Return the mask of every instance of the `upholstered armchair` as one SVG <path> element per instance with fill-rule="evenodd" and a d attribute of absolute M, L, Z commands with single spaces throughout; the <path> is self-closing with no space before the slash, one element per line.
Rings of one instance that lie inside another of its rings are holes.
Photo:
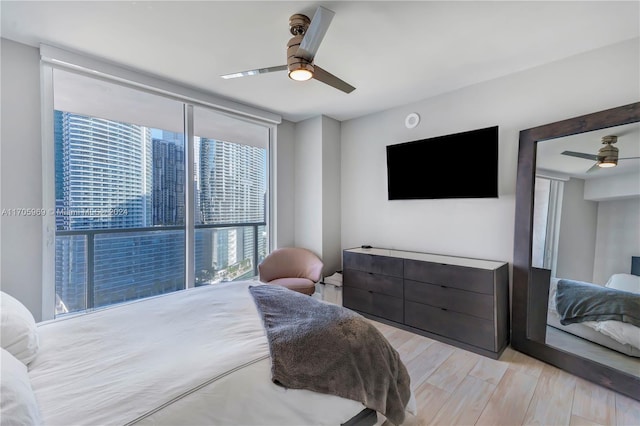
<path fill-rule="evenodd" d="M 309 295 L 313 294 L 315 289 L 315 284 L 319 281 L 323 267 L 323 263 L 319 257 L 309 250 L 303 248 L 291 247 L 286 248 L 280 248 L 273 251 L 258 265 L 259 275 L 260 281 L 269 284 L 280 285 L 301 293 Z"/>

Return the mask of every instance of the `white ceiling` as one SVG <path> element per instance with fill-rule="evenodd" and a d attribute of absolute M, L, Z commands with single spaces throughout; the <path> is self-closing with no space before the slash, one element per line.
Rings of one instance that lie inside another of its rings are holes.
<path fill-rule="evenodd" d="M 296 121 L 323 114 L 341 121 L 413 102 L 639 36 L 639 1 L 589 1 L 585 2 L 459 1 L 381 1 L 301 2 L 279 1 L 175 1 L 169 2 L 147 1 L 11 1 L 1 0 L 1 37 L 35 46 L 43 43 L 96 56 L 216 95 L 280 114 L 286 119 Z M 220 75 L 244 70 L 286 64 L 286 43 L 290 37 L 288 19 L 293 13 L 305 13 L 311 18 L 318 4 L 331 9 L 336 14 L 315 58 L 317 64 L 356 87 L 354 92 L 346 94 L 314 80 L 294 83 L 283 71 L 225 81 Z"/>

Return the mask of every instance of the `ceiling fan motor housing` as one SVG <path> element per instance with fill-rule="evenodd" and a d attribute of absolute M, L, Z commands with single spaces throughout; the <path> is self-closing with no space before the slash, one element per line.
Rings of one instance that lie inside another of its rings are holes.
<path fill-rule="evenodd" d="M 306 69 L 313 73 L 314 71 L 313 65 L 310 62 L 303 58 L 297 57 L 296 54 L 304 35 L 297 35 L 292 37 L 287 44 L 287 64 L 289 72 L 300 69 Z"/>
<path fill-rule="evenodd" d="M 303 38 L 306 33 L 311 21 L 306 15 L 300 14 L 294 14 L 289 19 L 290 31 L 293 36 L 287 44 L 287 65 L 290 78 L 291 76 L 291 72 L 295 71 L 306 70 L 313 74 L 314 68 L 310 61 L 296 56 L 298 50 Z"/>
<path fill-rule="evenodd" d="M 603 147 L 599 149 L 597 156 L 598 158 L 598 163 L 606 163 L 612 166 L 616 165 L 618 160 L 618 155 L 619 151 L 618 148 L 613 146 L 612 144 L 617 142 L 617 136 L 606 136 L 602 138 Z"/>
<path fill-rule="evenodd" d="M 301 36 L 305 34 L 309 26 L 311 21 L 306 15 L 300 14 L 293 14 L 289 19 L 290 30 L 291 34 L 295 36 L 300 34 Z"/>

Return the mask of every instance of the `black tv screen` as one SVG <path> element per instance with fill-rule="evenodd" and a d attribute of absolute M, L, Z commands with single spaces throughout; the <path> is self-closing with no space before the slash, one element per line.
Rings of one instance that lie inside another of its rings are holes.
<path fill-rule="evenodd" d="M 387 146 L 387 162 L 388 200 L 459 198 L 498 198 L 498 126 L 486 128 Z"/>

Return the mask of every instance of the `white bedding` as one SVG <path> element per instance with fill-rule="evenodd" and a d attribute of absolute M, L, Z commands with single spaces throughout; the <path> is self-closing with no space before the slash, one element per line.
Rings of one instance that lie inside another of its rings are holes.
<path fill-rule="evenodd" d="M 303 390 L 288 390 L 271 383 L 269 350 L 266 336 L 248 287 L 259 283 L 246 280 L 201 287 L 115 307 L 76 317 L 39 324 L 41 346 L 37 357 L 29 367 L 31 382 L 46 425 L 165 424 L 276 425 L 341 424 L 365 408 L 360 402 Z"/>
<path fill-rule="evenodd" d="M 624 345 L 627 344 L 639 349 L 640 351 L 640 328 L 628 323 L 617 321 L 608 320 L 606 321 L 588 321 L 579 323 L 601 333 Z M 549 295 L 549 313 L 559 317 L 556 307 L 556 295 L 558 278 L 552 278 Z"/>

